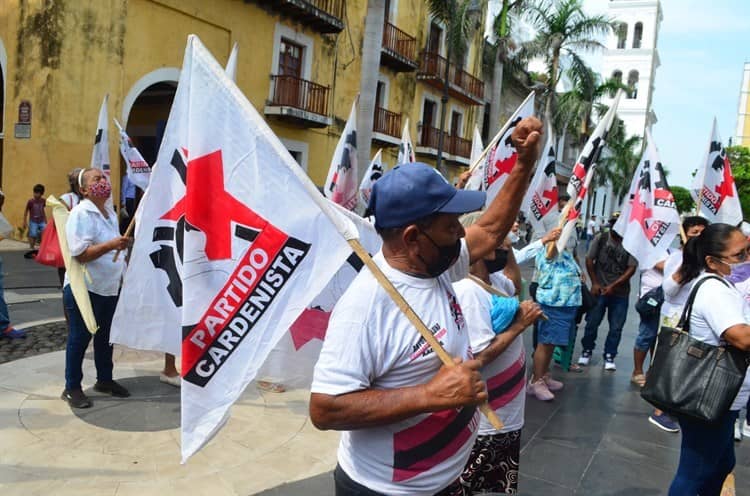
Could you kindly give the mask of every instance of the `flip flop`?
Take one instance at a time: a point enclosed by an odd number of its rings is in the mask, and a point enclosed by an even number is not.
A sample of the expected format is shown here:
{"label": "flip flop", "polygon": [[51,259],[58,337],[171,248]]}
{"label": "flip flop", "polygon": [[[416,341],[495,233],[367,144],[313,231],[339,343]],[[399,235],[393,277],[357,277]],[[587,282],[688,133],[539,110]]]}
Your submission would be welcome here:
{"label": "flip flop", "polygon": [[582,373],[584,372],[584,368],[575,363],[571,363],[568,369],[568,372],[578,373]]}
{"label": "flip flop", "polygon": [[643,374],[637,374],[631,376],[631,383],[632,383],[639,386],[639,387],[643,387],[645,385],[646,379],[645,375]]}

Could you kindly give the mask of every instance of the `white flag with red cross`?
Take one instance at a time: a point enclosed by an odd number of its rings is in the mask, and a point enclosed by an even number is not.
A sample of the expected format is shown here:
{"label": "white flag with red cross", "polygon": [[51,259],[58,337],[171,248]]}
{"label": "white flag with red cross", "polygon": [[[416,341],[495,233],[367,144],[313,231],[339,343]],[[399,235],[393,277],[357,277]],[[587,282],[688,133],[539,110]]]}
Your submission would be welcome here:
{"label": "white flag with red cross", "polygon": [[402,133],[402,139],[399,147],[396,165],[400,165],[406,163],[411,163],[416,162],[413,145],[410,137],[409,128],[409,121],[407,117]]}
{"label": "white flag with red cross", "polygon": [[[337,219],[338,229],[311,195],[318,194],[280,141],[195,35],[189,37],[175,98],[148,193],[141,208],[133,253],[120,300],[136,300],[117,309],[115,323],[133,328],[155,324],[181,339],[181,449],[184,462],[216,433],[228,418],[229,409],[254,377],[271,349],[343,264],[352,250],[339,232],[356,230],[347,220]],[[146,293],[154,300],[126,315],[126,308],[143,302]]]}
{"label": "white flag with red cross", "polygon": [[619,89],[610,107],[597,125],[593,133],[589,138],[573,168],[567,188],[567,194],[573,199],[578,198],[588,172],[598,161],[601,153],[605,146],[607,137],[615,118],[620,99],[623,93]]}
{"label": "white flag with red cross", "polygon": [[575,235],[575,229],[577,221],[580,219],[590,184],[596,168],[595,162],[589,168],[578,191],[578,195],[575,199],[571,207],[567,209],[567,213],[561,234],[557,242],[557,248],[559,253],[567,247],[570,237]]}
{"label": "white flag with red cross", "polygon": [[522,203],[522,210],[536,233],[545,233],[550,220],[554,221],[558,215],[557,205],[558,201],[558,192],[556,170],[555,137],[550,125],[548,126],[547,137],[536,171]]}
{"label": "white flag with red cross", "polygon": [[667,257],[669,247],[680,230],[680,219],[674,198],[671,192],[655,145],[648,131],[646,132],[647,146],[632,182],[629,195],[619,218],[613,229],[623,237],[623,246],[638,262],[640,267],[649,268]]}
{"label": "white flag with red cross", "polygon": [[502,134],[487,155],[483,167],[482,189],[486,191],[486,205],[489,205],[498,193],[509,176],[517,161],[518,155],[517,151],[513,145],[511,139],[512,134],[517,124],[524,118],[534,115],[535,96],[532,92],[517,109],[506,124]]}
{"label": "white flag with red cross", "polygon": [[353,210],[357,206],[358,186],[357,141],[356,123],[357,115],[357,105],[356,99],[352,106],[350,114],[338,143],[334,151],[326,181],[323,189],[326,197],[335,203],[349,210]]}
{"label": "white flag with red cross", "polygon": [[126,172],[129,180],[135,185],[145,191],[149,184],[151,172],[151,168],[134,144],[129,136],[116,119],[114,121],[119,133],[119,145],[120,153],[126,165]]}
{"label": "white flag with red cross", "polygon": [[373,158],[369,166],[364,175],[359,187],[360,198],[365,209],[369,203],[369,202],[372,189],[375,183],[385,172],[385,167],[382,161],[382,149],[379,149],[375,156]]}
{"label": "white flag with red cross", "polygon": [[693,198],[699,205],[699,214],[705,217],[712,223],[719,222],[737,225],[744,219],[737,189],[725,148],[722,144],[718,131],[716,119],[714,118],[711,137],[706,155],[695,176],[691,191]]}
{"label": "white flag with red cross", "polygon": [[[482,161],[472,173],[464,188],[470,190],[481,190],[483,182],[485,161]],[[482,138],[477,126],[475,126],[472,142],[472,145],[470,157],[470,164],[474,164],[479,158],[484,150],[484,146],[482,142]]]}

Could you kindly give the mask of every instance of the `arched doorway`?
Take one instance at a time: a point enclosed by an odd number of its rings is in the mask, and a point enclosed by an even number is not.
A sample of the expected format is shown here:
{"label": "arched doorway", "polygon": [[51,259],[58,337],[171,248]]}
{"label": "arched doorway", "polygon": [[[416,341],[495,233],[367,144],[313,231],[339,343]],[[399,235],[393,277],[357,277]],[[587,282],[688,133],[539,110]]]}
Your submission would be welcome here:
{"label": "arched doorway", "polygon": [[[176,91],[177,84],[176,80],[154,82],[138,93],[131,101],[128,108],[123,110],[124,126],[134,145],[140,152],[147,163],[151,166],[155,163],[160,145],[163,138],[167,122]],[[121,156],[121,202],[131,217],[143,192],[127,181],[125,177],[126,166]]]}

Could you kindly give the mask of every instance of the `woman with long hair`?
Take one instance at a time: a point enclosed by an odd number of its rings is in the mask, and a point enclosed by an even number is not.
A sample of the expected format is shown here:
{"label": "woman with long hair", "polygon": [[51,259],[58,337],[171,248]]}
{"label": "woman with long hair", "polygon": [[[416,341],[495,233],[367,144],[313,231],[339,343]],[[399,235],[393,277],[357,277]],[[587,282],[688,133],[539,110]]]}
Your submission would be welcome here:
{"label": "woman with long hair", "polygon": [[[747,323],[749,312],[742,294],[726,279],[748,262],[748,246],[747,239],[738,228],[727,224],[716,223],[709,226],[698,236],[687,241],[683,254],[683,261],[674,279],[681,285],[692,287],[700,280],[708,278],[697,290],[690,315],[689,327],[691,337],[715,346],[727,344],[745,351],[750,351],[750,327]],[[726,476],[731,472],[735,464],[733,429],[738,410],[745,404],[750,396],[750,382],[746,374],[745,381],[729,410],[716,423],[708,423],[681,416],[677,416],[682,432],[680,460],[677,472],[669,490],[669,496],[719,496]]]}

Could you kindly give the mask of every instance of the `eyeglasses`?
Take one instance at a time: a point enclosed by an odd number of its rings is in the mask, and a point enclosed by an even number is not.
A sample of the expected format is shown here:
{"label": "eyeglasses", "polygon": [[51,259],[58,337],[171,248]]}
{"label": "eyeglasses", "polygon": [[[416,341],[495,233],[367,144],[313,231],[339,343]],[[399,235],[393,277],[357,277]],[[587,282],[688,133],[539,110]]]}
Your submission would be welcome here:
{"label": "eyeglasses", "polygon": [[745,249],[737,253],[729,255],[716,255],[715,257],[723,261],[728,259],[730,260],[734,260],[738,262],[745,262],[748,258],[750,250]]}

